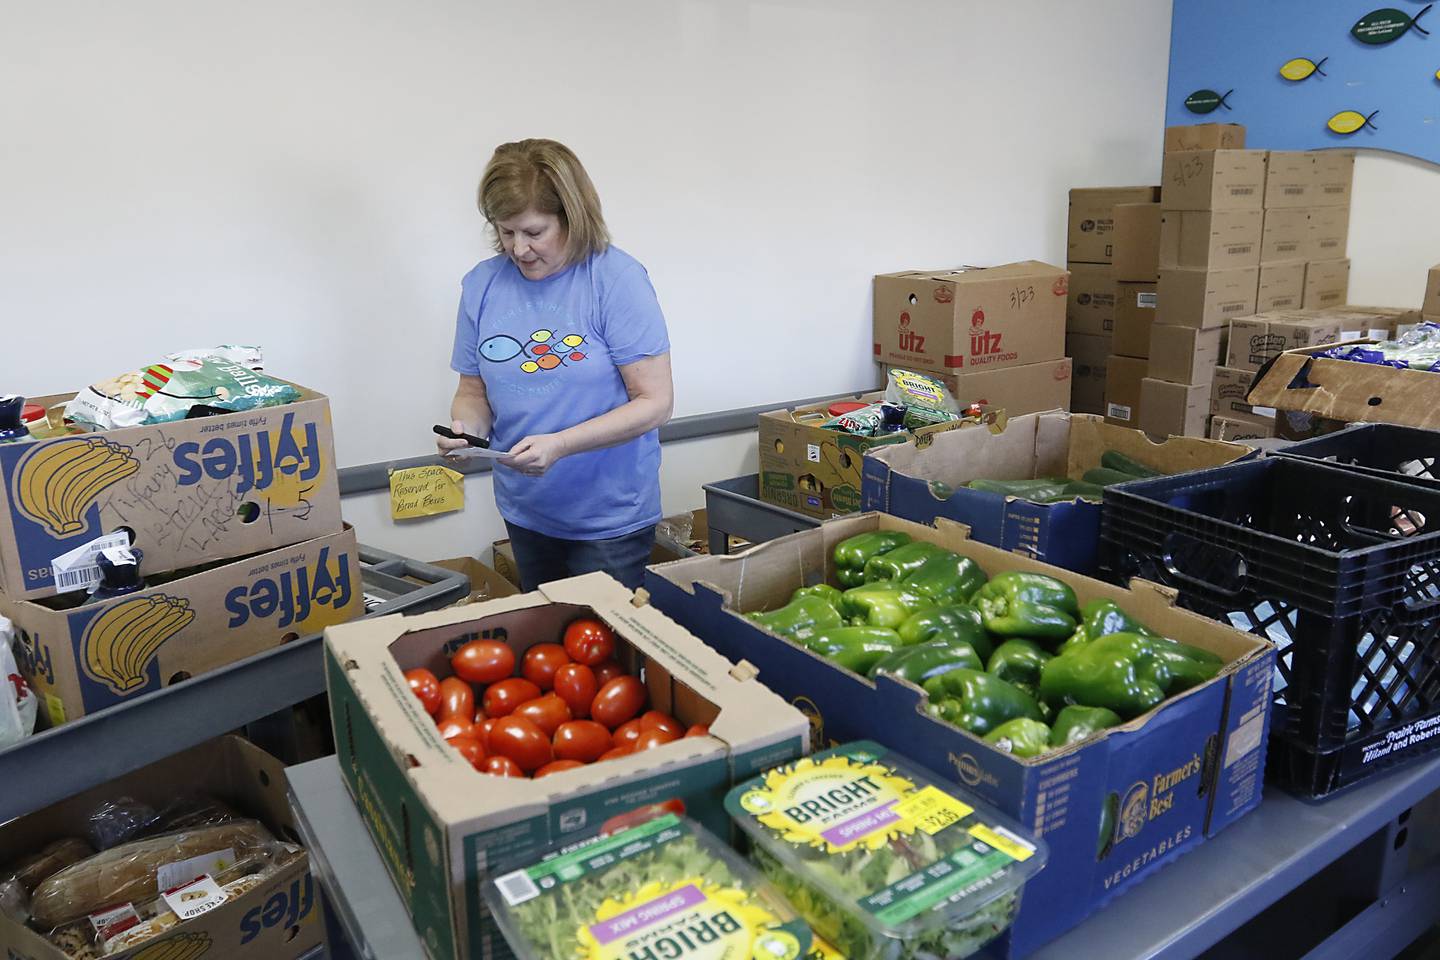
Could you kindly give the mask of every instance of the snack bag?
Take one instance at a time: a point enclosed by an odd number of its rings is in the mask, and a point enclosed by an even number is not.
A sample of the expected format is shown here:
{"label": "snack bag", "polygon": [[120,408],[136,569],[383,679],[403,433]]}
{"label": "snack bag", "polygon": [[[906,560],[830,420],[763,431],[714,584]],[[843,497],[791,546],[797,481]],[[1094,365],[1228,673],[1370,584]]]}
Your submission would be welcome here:
{"label": "snack bag", "polygon": [[0,749],[10,746],[33,732],[37,713],[38,699],[19,672],[12,648],[15,635],[12,622],[0,616]]}
{"label": "snack bag", "polygon": [[865,437],[873,437],[903,429],[905,410],[899,405],[886,402],[880,402],[835,417],[821,425],[823,429],[829,429]]}
{"label": "snack bag", "polygon": [[942,381],[922,374],[901,369],[890,369],[887,375],[886,401],[906,407],[907,414],[928,418],[929,423],[947,422],[958,418],[961,409]]}

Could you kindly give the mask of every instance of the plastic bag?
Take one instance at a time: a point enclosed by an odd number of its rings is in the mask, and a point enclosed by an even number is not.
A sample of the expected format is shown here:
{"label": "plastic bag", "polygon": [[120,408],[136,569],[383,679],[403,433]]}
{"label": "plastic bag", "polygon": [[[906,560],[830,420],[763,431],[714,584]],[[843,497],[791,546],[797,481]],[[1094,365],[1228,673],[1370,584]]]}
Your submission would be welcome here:
{"label": "plastic bag", "polygon": [[104,802],[89,815],[86,835],[97,850],[105,850],[126,842],[178,831],[221,824],[239,818],[232,809],[215,799],[199,795],[188,795],[173,801],[160,810],[129,797],[118,797]]}
{"label": "plastic bag", "polygon": [[17,742],[33,733],[38,709],[38,698],[20,674],[13,649],[15,633],[12,621],[0,616],[0,750]]}
{"label": "plastic bag", "polygon": [[1440,324],[1427,322],[1421,324],[1398,339],[1351,346],[1338,346],[1322,352],[1317,356],[1431,372],[1440,372]]}

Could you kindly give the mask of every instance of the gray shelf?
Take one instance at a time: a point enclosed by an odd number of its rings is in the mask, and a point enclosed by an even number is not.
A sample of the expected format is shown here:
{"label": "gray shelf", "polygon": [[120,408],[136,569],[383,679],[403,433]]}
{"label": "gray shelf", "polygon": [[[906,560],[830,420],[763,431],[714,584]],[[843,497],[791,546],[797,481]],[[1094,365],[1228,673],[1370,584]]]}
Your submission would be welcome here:
{"label": "gray shelf", "polygon": [[[321,636],[316,634],[150,693],[29,737],[0,753],[0,783],[12,785],[0,792],[0,822],[21,816],[285,708],[325,691]],[[362,545],[359,549],[368,616],[421,611],[449,604],[468,594],[468,580],[463,575]]]}
{"label": "gray shelf", "polygon": [[711,554],[727,554],[729,536],[736,536],[754,543],[760,543],[818,526],[821,522],[798,512],[759,501],[759,474],[752,474],[704,485]]}
{"label": "gray shelf", "polygon": [[[1110,960],[1192,960],[1429,795],[1440,789],[1440,758],[1401,769],[1316,804],[1268,788],[1260,808],[1110,904],[1098,914],[1033,955],[1032,960],[1103,958]],[[358,955],[379,960],[424,960],[424,954],[402,903],[340,777],[337,759],[329,757],[289,769],[291,798],[324,889]],[[1377,901],[1377,906],[1345,926],[1310,956],[1330,960],[1347,957],[1378,960],[1382,953],[1345,953],[1348,944],[1376,945],[1395,911]],[[1411,923],[1423,922],[1414,910],[1430,910],[1430,922],[1440,922],[1440,900],[1424,895],[1437,888],[1433,871],[1407,880],[1409,891],[1397,890],[1390,902],[1403,895]]]}

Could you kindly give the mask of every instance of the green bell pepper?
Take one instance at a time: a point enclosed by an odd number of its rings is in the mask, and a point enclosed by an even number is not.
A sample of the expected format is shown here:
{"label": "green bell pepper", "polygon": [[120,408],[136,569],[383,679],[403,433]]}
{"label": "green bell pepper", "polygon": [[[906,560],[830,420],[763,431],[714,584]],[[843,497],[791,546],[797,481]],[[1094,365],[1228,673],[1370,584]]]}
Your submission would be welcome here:
{"label": "green bell pepper", "polygon": [[1078,705],[1069,705],[1060,710],[1053,722],[1050,743],[1051,747],[1060,747],[1083,740],[1100,730],[1115,726],[1122,722],[1122,718],[1113,711],[1102,707],[1093,707]]}
{"label": "green bell pepper", "polygon": [[1223,660],[1213,652],[1164,637],[1152,637],[1151,641],[1156,654],[1168,667],[1171,676],[1166,695],[1173,695],[1200,685],[1214,678],[1223,666]]}
{"label": "green bell pepper", "polygon": [[1097,467],[1084,472],[1082,478],[1085,482],[1103,487],[1114,484],[1127,482],[1137,479],[1135,475],[1104,467]]}
{"label": "green bell pepper", "polygon": [[906,620],[898,629],[902,642],[909,646],[939,640],[968,642],[983,661],[992,654],[993,645],[982,624],[979,611],[970,605],[949,605],[922,610]]}
{"label": "green bell pepper", "polygon": [[842,626],[843,619],[838,609],[822,597],[814,595],[800,595],[799,591],[786,606],[770,612],[755,612],[747,614],[748,618],[780,636],[801,640],[817,632]]}
{"label": "green bell pepper", "polygon": [[881,660],[901,649],[902,645],[894,630],[871,626],[843,627],[818,633],[801,642],[808,648],[842,667],[862,675],[868,675]]}
{"label": "green bell pepper", "polygon": [[867,583],[879,581],[901,581],[924,566],[931,558],[950,553],[937,545],[926,541],[914,541],[890,552],[871,558],[866,564],[863,577]]}
{"label": "green bell pepper", "polygon": [[1149,636],[1155,635],[1148,627],[1130,615],[1114,601],[1106,598],[1097,598],[1086,603],[1080,610],[1080,623],[1075,632],[1062,648],[1062,652],[1071,646],[1114,633],[1136,633]]}
{"label": "green bell pepper", "polygon": [[1134,633],[1121,633],[1102,637],[1071,649],[1047,662],[1041,671],[1040,696],[1052,704],[1077,704],[1094,707],[1105,707],[1128,719],[1140,715],[1163,701],[1171,679],[1168,665],[1154,652],[1153,638]]}
{"label": "green bell pepper", "polygon": [[1025,717],[1021,717],[1006,722],[994,728],[983,737],[984,741],[1018,757],[1034,757],[1049,749],[1051,730],[1043,722]]}
{"label": "green bell pepper", "polygon": [[849,620],[852,625],[866,625],[896,629],[915,613],[932,606],[929,600],[896,581],[881,581],[862,585],[843,591],[841,599],[841,614]]}
{"label": "green bell pepper", "polygon": [[804,596],[812,596],[819,597],[827,601],[838,610],[840,605],[842,591],[827,583],[819,583],[798,589],[791,595],[791,601]]}
{"label": "green bell pepper", "polygon": [[882,673],[920,685],[931,678],[955,669],[969,669],[979,671],[982,667],[981,660],[971,644],[962,640],[937,640],[913,646],[905,646],[881,660],[872,671],[872,676]]}
{"label": "green bell pepper", "polygon": [[1021,690],[997,677],[980,671],[962,668],[949,671],[924,682],[923,687],[930,700],[926,707],[928,713],[982,737],[1005,722],[1022,716],[1039,721],[1042,714],[1035,700]]}
{"label": "green bell pepper", "polygon": [[966,603],[989,578],[974,560],[944,551],[929,558],[917,569],[904,578],[902,584],[926,596],[937,605],[957,604]]}
{"label": "green bell pepper", "polygon": [[1115,450],[1107,450],[1102,454],[1100,466],[1139,478],[1157,477],[1163,474]]}
{"label": "green bell pepper", "polygon": [[837,580],[844,587],[858,586],[864,582],[864,571],[866,563],[874,557],[886,553],[911,542],[911,536],[899,531],[876,531],[860,534],[847,539],[836,545],[832,554]]}
{"label": "green bell pepper", "polygon": [[999,574],[979,589],[973,599],[986,629],[997,636],[1059,641],[1071,636],[1077,628],[1078,604],[1074,591],[1066,584],[1048,575],[1012,571]]}
{"label": "green bell pepper", "polygon": [[1032,696],[1036,696],[1041,671],[1045,662],[1053,657],[1033,641],[1025,638],[1011,638],[996,648],[988,660],[986,668],[987,672],[1015,685]]}

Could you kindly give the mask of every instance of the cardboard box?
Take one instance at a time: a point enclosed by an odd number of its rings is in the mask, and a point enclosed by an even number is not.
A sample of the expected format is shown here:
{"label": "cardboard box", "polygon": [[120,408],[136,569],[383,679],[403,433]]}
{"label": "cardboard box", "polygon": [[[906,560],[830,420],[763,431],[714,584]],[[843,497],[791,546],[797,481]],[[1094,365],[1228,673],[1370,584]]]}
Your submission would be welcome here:
{"label": "cardboard box", "polygon": [[1190,326],[1199,329],[1222,327],[1232,318],[1254,314],[1258,295],[1259,267],[1250,267],[1218,271],[1193,270],[1180,268],[1162,269],[1158,287],[1158,311],[1155,321],[1166,324]]}
{"label": "cardboard box", "polygon": [[1264,210],[1263,215],[1264,221],[1261,245],[1261,264],[1309,260],[1313,251],[1314,237],[1311,228],[1311,209],[1292,209]]}
{"label": "cardboard box", "polygon": [[[807,751],[811,725],[801,713],[764,687],[749,664],[734,665],[649,605],[633,606],[632,593],[602,573],[547,584],[543,591],[409,617],[376,618],[325,632],[325,663],[336,744],[343,776],[428,954],[437,960],[475,960],[512,955],[478,894],[489,873],[536,860],[551,847],[596,831],[612,817],[649,804],[681,797],[689,815],[726,838],[730,827],[721,802],[728,787],[772,766],[797,758]],[[407,688],[402,671],[422,666],[448,675],[448,656],[466,641],[479,637],[503,640],[520,654],[536,643],[558,641],[566,625],[580,616],[601,618],[617,635],[617,659],[634,675],[643,675],[652,706],[675,716],[682,724],[708,723],[712,737],[688,739],[537,781],[491,777],[473,770],[438,734],[435,723]]]}
{"label": "cardboard box", "polygon": [[1112,356],[1107,366],[1106,406],[1105,417],[1108,424],[1138,428],[1141,402],[1140,390],[1141,382],[1148,372],[1148,359]]}
{"label": "cardboard box", "polygon": [[1067,241],[1067,259],[1072,262],[1097,263],[1112,263],[1115,225],[1113,208],[1118,204],[1149,203],[1159,200],[1159,188],[1152,186],[1078,188],[1070,190]]}
{"label": "cardboard box", "polygon": [[1312,261],[1307,265],[1303,303],[1303,308],[1308,309],[1338,307],[1347,303],[1351,262],[1347,259],[1331,261]]}
{"label": "cardboard box", "polygon": [[1173,126],[1165,128],[1164,153],[1204,150],[1231,149],[1244,149],[1246,140],[1246,128],[1240,124],[1205,123],[1201,124]]}
{"label": "cardboard box", "polygon": [[1255,374],[1251,370],[1225,366],[1215,368],[1211,389],[1210,412],[1213,416],[1236,420],[1273,420],[1275,411],[1271,408],[1255,408],[1247,400]]}
{"label": "cardboard box", "polygon": [[[952,375],[942,374],[932,375],[942,382],[962,406],[979,403],[995,411],[1003,410],[1010,416],[1046,410],[1070,408],[1074,372],[1072,359],[1066,357],[1058,360],[996,370],[977,371]],[[936,432],[932,427],[928,432]]]}
{"label": "cardboard box", "polygon": [[1196,211],[1170,210],[1161,216],[1159,258],[1160,267],[1217,270],[1259,266],[1265,212],[1260,210]]}
{"label": "cardboard box", "polygon": [[1346,258],[1348,251],[1348,239],[1350,220],[1350,206],[1313,207],[1309,211],[1309,243],[1306,258],[1316,260],[1337,260]]}
{"label": "cardboard box", "polygon": [[[285,841],[298,836],[295,819],[287,800],[284,764],[239,737],[227,736],[192,748],[0,826],[0,863],[12,863],[59,839],[87,835],[90,815],[103,804],[127,797],[160,810],[178,798],[200,794],[221,800],[241,815],[259,820],[277,839]],[[178,924],[164,935],[107,957],[124,960],[297,960],[323,948],[327,938],[322,894],[311,874],[308,856],[303,853],[255,886],[201,915]],[[15,960],[69,960],[72,956],[29,927],[17,923],[0,910],[0,953]]]}
{"label": "cardboard box", "polygon": [[[961,528],[940,518],[937,529],[878,514],[866,514],[765,543],[740,556],[697,558],[650,569],[646,579],[653,603],[726,654],[755,664],[781,695],[806,705],[819,744],[872,737],[949,780],[960,783],[1043,835],[1051,853],[1048,866],[1029,882],[1007,944],[992,948],[996,956],[1025,957],[1244,814],[1260,801],[1275,654],[1269,643],[1173,606],[1173,594],[1138,579],[1126,590],[966,539]],[[1218,652],[1228,663],[1219,677],[1094,740],[1032,759],[1018,759],[924,713],[918,688],[882,675],[874,683],[841,669],[744,618],[742,613],[779,606],[794,589],[829,577],[833,547],[846,538],[875,529],[901,530],[976,560],[988,573],[1021,570],[1065,577],[1083,601],[1112,599],[1159,633]],[[1129,826],[1109,842],[1096,840],[1107,802],[1146,813],[1120,817]]]}
{"label": "cardboard box", "polygon": [[493,566],[497,572],[518,591],[522,588],[518,565],[515,560],[513,546],[509,539],[503,539],[492,543]]}
{"label": "cardboard box", "polygon": [[1271,438],[1275,436],[1275,422],[1272,417],[1265,420],[1253,419],[1234,419],[1215,415],[1210,422],[1209,438],[1230,442],[1239,442]]}
{"label": "cardboard box", "polygon": [[1161,208],[1158,202],[1147,203],[1117,204],[1114,208],[1113,275],[1116,282],[1154,282],[1158,277],[1158,259],[1160,238]]}
{"label": "cardboard box", "polygon": [[1189,327],[1157,324],[1152,329],[1148,374],[1150,378],[1164,380],[1179,384],[1210,384],[1215,367],[1222,361],[1221,342],[1222,329],[1199,330]]}
{"label": "cardboard box", "polygon": [[[1100,503],[1080,500],[1041,504],[965,487],[972,479],[1019,480],[1062,476],[1079,481],[1087,471],[1101,466],[1105,451],[1117,451],[1161,472],[1170,473],[1227,463],[1245,456],[1247,451],[1201,439],[1155,445],[1136,429],[1111,425],[1098,416],[1049,412],[1008,419],[1003,428],[951,432],[922,448],[910,443],[881,450],[866,458],[862,507],[929,525],[939,516],[969,526],[973,539],[1089,575],[1099,569]],[[944,499],[934,492],[938,484],[951,489]]]}
{"label": "cardboard box", "polygon": [[1421,308],[1421,314],[1425,316],[1440,316],[1440,264],[1430,269],[1427,278],[1427,284]]}
{"label": "cardboard box", "polygon": [[1071,399],[1070,409],[1080,413],[1104,413],[1106,372],[1111,350],[1111,337],[1072,334],[1066,337],[1066,352],[1072,362]]}
{"label": "cardboard box", "polygon": [[1351,151],[1337,150],[1323,150],[1313,152],[1315,193],[1312,199],[1314,206],[1350,206],[1353,183],[1355,154]]}
{"label": "cardboard box", "polygon": [[969,268],[931,273],[912,271],[877,276],[874,280],[874,342],[877,362],[934,372],[990,370],[1063,358],[1068,272],[1034,260],[988,268]]}
{"label": "cardboard box", "polygon": [[1299,347],[1337,342],[1341,322],[1297,313],[1274,313],[1242,318],[1232,321],[1226,365],[1232,368],[1254,371],[1271,358],[1285,351]]}
{"label": "cardboard box", "polygon": [[1317,184],[1315,162],[1311,153],[1302,151],[1270,151],[1268,157],[1264,204],[1267,209],[1290,209],[1310,207],[1316,201]]}
{"label": "cardboard box", "polygon": [[1276,438],[1293,441],[1307,440],[1333,433],[1351,425],[1347,422],[1320,417],[1312,413],[1296,411],[1278,411],[1274,420]]}
{"label": "cardboard box", "polygon": [[13,621],[18,631],[17,658],[22,674],[35,690],[52,723],[61,723],[137,697],[363,615],[364,607],[362,575],[354,531],[348,527],[341,532],[173,578],[149,577],[146,590],[83,606],[81,594],[32,601],[0,596],[0,615]]}
{"label": "cardboard box", "polygon": [[[341,530],[340,500],[328,399],[301,387],[304,398],[297,403],[231,414],[37,441],[0,445],[0,591],[15,599],[54,596],[58,590],[51,568],[57,558],[123,526],[133,531],[132,545],[144,552],[143,569],[147,576],[254,553],[335,533]],[[66,402],[71,394],[33,399],[48,408]]]}
{"label": "cardboard box", "polygon": [[[470,579],[470,592],[453,606],[480,602],[491,599],[512,596],[519,592],[518,585],[476,558],[462,557],[451,559],[429,561],[432,565],[464,574]],[[509,541],[503,541],[504,545],[509,548]],[[501,544],[496,544],[497,553]]]}
{"label": "cardboard box", "polygon": [[1065,332],[1092,335],[1111,335],[1113,331],[1117,292],[1112,265],[1071,263],[1066,310]]}
{"label": "cardboard box", "polygon": [[1119,355],[1133,357],[1149,357],[1151,329],[1157,314],[1157,283],[1123,283],[1117,285],[1117,295],[1113,352]]}
{"label": "cardboard box", "polygon": [[[1426,371],[1310,356],[1328,347],[1314,346],[1281,353],[1251,390],[1250,398],[1254,403],[1271,406],[1281,411],[1308,415],[1307,422],[1314,418],[1350,422],[1383,422],[1440,430],[1440,377]],[[1285,435],[1281,418],[1277,417],[1277,434]]]}
{"label": "cardboard box", "polygon": [[1209,410],[1211,387],[1210,383],[1194,384],[1182,384],[1146,377],[1142,382],[1140,428],[1146,433],[1156,437],[1204,437]]}
{"label": "cardboard box", "polygon": [[1293,261],[1261,264],[1257,300],[1257,313],[1281,311],[1293,311],[1302,309],[1307,265],[1306,261]]}
{"label": "cardboard box", "polygon": [[1167,153],[1163,162],[1161,202],[1165,210],[1262,210],[1266,178],[1266,150],[1202,150]]}

